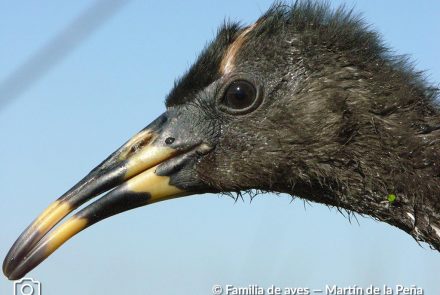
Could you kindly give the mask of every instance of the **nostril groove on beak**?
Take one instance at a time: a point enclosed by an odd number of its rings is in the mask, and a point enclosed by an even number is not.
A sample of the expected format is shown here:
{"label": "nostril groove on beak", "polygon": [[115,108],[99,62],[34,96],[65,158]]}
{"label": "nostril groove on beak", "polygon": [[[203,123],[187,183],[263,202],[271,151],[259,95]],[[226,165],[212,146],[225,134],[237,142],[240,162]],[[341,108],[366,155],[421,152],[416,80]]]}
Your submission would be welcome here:
{"label": "nostril groove on beak", "polygon": [[126,159],[130,157],[133,154],[137,152],[144,147],[151,143],[154,138],[153,134],[148,131],[146,133],[145,131],[140,133],[130,140],[126,145],[126,147],[122,150],[119,158],[122,159]]}

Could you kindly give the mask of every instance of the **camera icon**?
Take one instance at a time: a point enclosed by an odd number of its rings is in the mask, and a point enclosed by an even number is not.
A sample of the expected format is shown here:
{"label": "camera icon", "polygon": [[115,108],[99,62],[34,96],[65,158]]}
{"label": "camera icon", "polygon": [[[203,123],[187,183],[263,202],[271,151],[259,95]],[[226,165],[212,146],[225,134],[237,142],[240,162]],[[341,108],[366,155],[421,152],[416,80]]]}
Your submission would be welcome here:
{"label": "camera icon", "polygon": [[14,281],[14,295],[41,295],[41,283],[38,281],[31,278],[23,278],[23,279],[16,281]]}

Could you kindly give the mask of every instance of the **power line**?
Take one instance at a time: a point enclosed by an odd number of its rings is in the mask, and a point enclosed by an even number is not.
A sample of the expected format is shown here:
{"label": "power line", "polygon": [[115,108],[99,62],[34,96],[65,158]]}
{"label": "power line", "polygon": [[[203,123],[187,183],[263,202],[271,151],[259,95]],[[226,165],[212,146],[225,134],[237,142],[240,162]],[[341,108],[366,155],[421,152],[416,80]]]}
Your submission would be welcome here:
{"label": "power line", "polygon": [[131,0],[99,0],[83,11],[71,22],[62,30],[39,49],[29,58],[8,75],[3,81],[0,81],[0,111],[17,98],[27,90],[90,36],[95,31],[118,12],[122,7]]}

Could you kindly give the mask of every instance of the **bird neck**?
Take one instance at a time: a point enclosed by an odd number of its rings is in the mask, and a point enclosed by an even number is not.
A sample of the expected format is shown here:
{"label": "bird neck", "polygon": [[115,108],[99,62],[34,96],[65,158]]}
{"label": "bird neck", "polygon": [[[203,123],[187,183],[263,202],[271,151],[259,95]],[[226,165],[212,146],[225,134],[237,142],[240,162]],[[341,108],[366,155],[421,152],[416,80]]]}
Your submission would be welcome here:
{"label": "bird neck", "polygon": [[[278,175],[283,183],[275,189],[313,201],[371,217],[397,227],[412,235],[416,240],[426,242],[434,248],[440,251],[440,112],[430,104],[430,99],[422,93],[414,95],[415,90],[402,87],[391,90],[375,85],[365,85],[360,82],[346,82],[354,91],[348,92],[344,89],[333,89],[314,87],[319,89],[319,93],[307,89],[297,96],[294,103],[301,103],[301,107],[295,108],[306,112],[307,116],[299,116],[303,121],[285,122],[285,126],[295,126],[287,133],[296,136],[279,136],[279,150],[288,151],[278,164],[279,170]],[[386,89],[386,93],[382,94],[373,89]],[[321,99],[318,103],[309,103]]]}
{"label": "bird neck", "polygon": [[[399,228],[413,236],[416,240],[426,242],[434,248],[440,251],[440,215],[438,187],[430,186],[437,178],[425,179],[406,179],[407,183],[414,189],[404,192],[399,182],[395,182],[389,177],[380,178],[377,174],[373,175],[367,172],[359,174],[355,171],[361,169],[355,160],[350,162],[349,166],[332,169],[333,173],[324,177],[308,177],[304,175],[307,180],[302,179],[294,181],[288,180],[289,185],[277,190],[309,200],[331,206],[347,212],[349,218],[353,212],[363,216],[368,215],[377,220],[382,221]],[[393,175],[397,179],[405,179],[405,177]],[[389,171],[382,171],[388,174]]]}

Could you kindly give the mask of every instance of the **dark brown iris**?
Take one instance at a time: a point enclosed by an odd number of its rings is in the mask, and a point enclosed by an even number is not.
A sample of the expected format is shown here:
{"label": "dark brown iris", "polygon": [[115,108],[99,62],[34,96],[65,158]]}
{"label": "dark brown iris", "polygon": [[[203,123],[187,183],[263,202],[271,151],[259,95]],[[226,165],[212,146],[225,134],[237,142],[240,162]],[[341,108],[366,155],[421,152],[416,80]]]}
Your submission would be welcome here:
{"label": "dark brown iris", "polygon": [[224,95],[223,104],[228,108],[235,110],[241,110],[246,109],[253,105],[255,101],[257,96],[257,92],[253,84],[245,80],[238,80],[231,83],[226,90]]}

